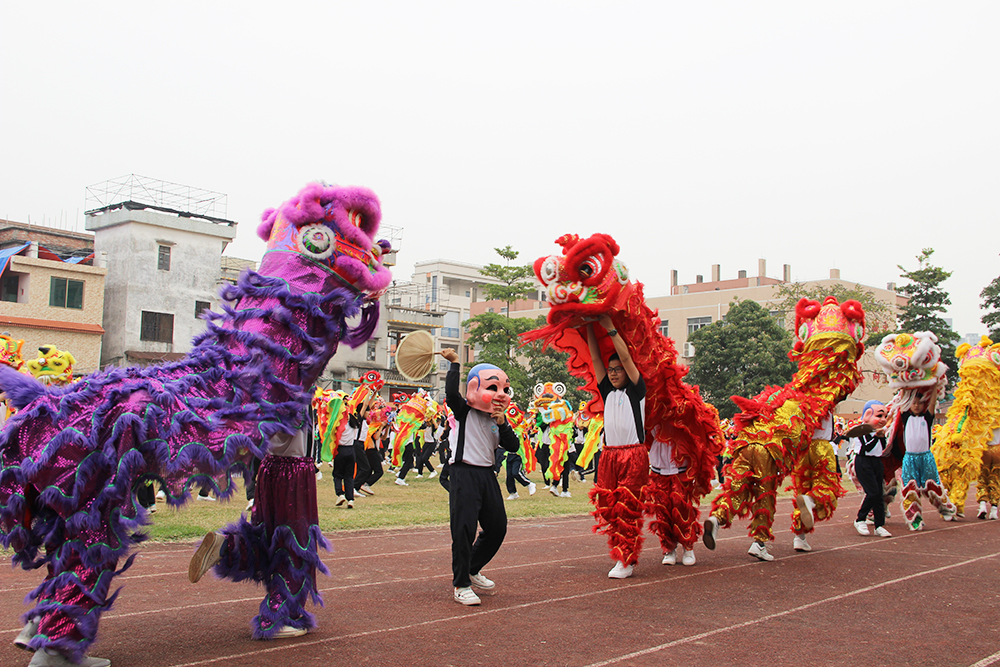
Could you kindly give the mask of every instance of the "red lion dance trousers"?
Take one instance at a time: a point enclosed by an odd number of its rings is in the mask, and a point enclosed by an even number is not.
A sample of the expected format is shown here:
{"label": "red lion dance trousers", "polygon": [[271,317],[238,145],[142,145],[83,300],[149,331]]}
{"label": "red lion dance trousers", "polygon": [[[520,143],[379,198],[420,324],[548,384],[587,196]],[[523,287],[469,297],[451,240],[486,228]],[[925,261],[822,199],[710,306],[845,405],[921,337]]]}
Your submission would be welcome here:
{"label": "red lion dance trousers", "polygon": [[597,520],[593,530],[607,536],[611,557],[627,566],[637,563],[642,544],[643,504],[641,500],[642,489],[649,481],[649,460],[647,447],[641,443],[627,446],[605,447],[599,463],[597,480],[588,494],[595,508],[592,514]]}

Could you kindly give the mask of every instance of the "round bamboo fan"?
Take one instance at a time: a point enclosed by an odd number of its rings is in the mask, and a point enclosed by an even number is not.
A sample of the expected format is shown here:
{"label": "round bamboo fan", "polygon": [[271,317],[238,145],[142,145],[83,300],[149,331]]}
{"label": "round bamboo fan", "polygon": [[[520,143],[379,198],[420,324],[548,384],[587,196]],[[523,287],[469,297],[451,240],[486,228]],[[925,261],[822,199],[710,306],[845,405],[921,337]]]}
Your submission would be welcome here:
{"label": "round bamboo fan", "polygon": [[433,370],[435,353],[434,349],[434,340],[428,332],[421,330],[410,333],[402,339],[397,349],[395,358],[397,368],[403,376],[412,381],[416,381],[424,378]]}
{"label": "round bamboo fan", "polygon": [[847,430],[845,436],[849,438],[860,437],[860,436],[869,434],[874,432],[875,428],[869,424],[864,423],[860,423]]}

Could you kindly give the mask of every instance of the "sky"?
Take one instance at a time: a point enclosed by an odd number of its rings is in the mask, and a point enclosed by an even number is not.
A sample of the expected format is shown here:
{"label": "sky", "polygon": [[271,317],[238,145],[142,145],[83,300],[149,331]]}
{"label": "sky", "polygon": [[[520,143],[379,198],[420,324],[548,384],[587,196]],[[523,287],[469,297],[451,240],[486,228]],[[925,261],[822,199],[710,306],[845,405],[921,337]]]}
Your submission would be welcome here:
{"label": "sky", "polygon": [[225,254],[258,260],[265,246],[254,234],[262,210],[279,205],[312,180],[371,187],[381,198],[384,224],[402,228],[395,276],[409,280],[414,262],[440,258],[482,264],[499,260],[493,248],[511,245],[524,263],[559,251],[553,240],[565,233],[610,233],[622,247],[619,256],[651,296],[668,293],[672,268],[686,284],[720,264],[723,279],[755,274],[761,257],[774,278],[790,263],[794,280],[823,279],[836,267],[844,279],[878,287],[902,282],[898,265],[913,271],[922,247],[935,249],[930,262],[954,273],[942,286],[951,296],[950,316],[958,333],[984,333],[979,292],[1000,274],[1000,75],[1000,3],[860,2],[555,2],[259,2],[7,3],[0,18],[0,218],[83,229],[86,186],[131,173],[227,194],[226,217],[239,223],[237,237]]}

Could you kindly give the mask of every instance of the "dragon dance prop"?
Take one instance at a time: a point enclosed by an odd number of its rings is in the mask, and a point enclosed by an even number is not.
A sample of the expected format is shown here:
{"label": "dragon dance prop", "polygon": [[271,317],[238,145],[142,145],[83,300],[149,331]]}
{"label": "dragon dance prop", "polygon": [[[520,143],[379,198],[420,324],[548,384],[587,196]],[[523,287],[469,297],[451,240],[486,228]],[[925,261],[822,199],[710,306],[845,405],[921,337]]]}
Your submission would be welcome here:
{"label": "dragon dance prop", "polygon": [[77,362],[71,353],[60,350],[53,345],[44,345],[39,347],[40,357],[26,361],[23,365],[31,375],[44,385],[51,386],[63,386],[73,383],[73,366]]}
{"label": "dragon dance prop", "polygon": [[577,429],[582,429],[585,433],[583,446],[578,454],[576,465],[583,469],[588,467],[599,449],[603,427],[603,414],[593,415],[586,410],[586,402],[582,402],[574,423]]}
{"label": "dragon dance prop", "polygon": [[548,429],[550,444],[549,466],[546,475],[555,484],[561,477],[565,464],[568,459],[573,432],[573,424],[574,414],[569,404],[564,399],[566,388],[563,383],[538,383],[534,389],[534,398],[532,406],[536,412],[536,423],[540,431],[543,427]]}
{"label": "dragon dance prop", "polygon": [[[235,491],[234,474],[245,473],[251,455],[263,459],[257,488],[274,497],[273,513],[262,517],[261,502],[255,503],[253,523],[245,519],[225,529],[226,543],[216,572],[231,579],[264,582],[268,592],[253,623],[255,637],[269,638],[283,625],[311,628],[314,618],[302,607],[309,596],[320,603],[314,571],[325,571],[317,555],[317,545],[326,545],[315,516],[315,482],[311,459],[267,456],[275,437],[287,439],[303,428],[312,386],[341,342],[356,347],[370,338],[378,322],[378,297],[392,277],[381,261],[389,243],[373,241],[381,218],[379,200],[369,190],[311,184],[279,208],[266,211],[257,233],[268,243],[259,271],[244,271],[237,284],[221,289],[222,313],[206,313],[206,331],[194,339],[192,351],[179,361],[151,367],[108,369],[66,387],[50,388],[9,368],[0,368],[0,387],[19,410],[0,431],[0,543],[13,551],[13,563],[27,569],[47,566],[49,575],[29,597],[36,605],[25,617],[38,626],[30,648],[55,650],[78,662],[96,636],[99,618],[118,595],[109,591],[113,578],[130,565],[134,554],[120,571],[116,565],[145,537],[140,530],[147,518],[131,492],[137,481],[155,478],[174,507],[189,500],[191,488],[209,487],[224,499]],[[311,478],[312,516],[282,515],[283,493],[308,497]],[[278,481],[263,483],[266,467]],[[356,328],[349,328],[346,320],[361,315]]]}
{"label": "dragon dance prop", "polygon": [[[889,386],[897,391],[888,406],[888,444],[894,451],[908,450],[903,423],[916,403],[923,403],[921,415],[911,415],[926,419],[926,412],[932,412],[937,401],[945,394],[947,366],[940,360],[940,351],[936,335],[931,332],[888,334],[876,350],[876,360],[889,376]],[[925,451],[903,451],[899,474],[903,484],[901,504],[909,530],[922,530],[924,525],[920,498],[926,497],[946,521],[952,519],[957,512],[942,484],[933,452],[929,449]]]}
{"label": "dragon dance prop", "polygon": [[[23,360],[21,353],[24,342],[23,340],[16,340],[5,334],[0,334],[0,364],[7,366],[16,370],[21,370],[23,366]],[[15,411],[7,399],[0,402],[0,427]]]}
{"label": "dragon dance prop", "polygon": [[[594,395],[587,407],[592,414],[603,414],[603,403],[599,393],[588,344],[586,326],[601,316],[607,315],[628,349],[646,385],[645,429],[649,434],[655,427],[662,438],[673,443],[677,457],[689,461],[693,482],[689,488],[688,503],[697,506],[702,496],[708,492],[714,475],[715,458],[723,443],[716,409],[702,400],[698,389],[683,382],[688,369],[679,363],[673,342],[660,333],[660,318],[645,302],[642,283],[630,281],[626,266],[616,258],[620,248],[610,235],[595,234],[585,239],[575,235],[565,235],[556,240],[563,254],[539,258],[534,264],[535,274],[548,291],[550,307],[545,326],[522,335],[524,342],[539,341],[569,354],[568,366],[570,373],[584,382],[583,387]],[[604,492],[595,486],[590,495],[595,506],[596,530],[608,535],[613,554],[626,555],[615,559],[629,565],[641,546],[642,504],[626,486]],[[594,331],[602,357],[607,358],[615,348],[613,342],[603,328],[595,326]]]}
{"label": "dragon dance prop", "polygon": [[403,452],[406,446],[412,441],[420,437],[423,424],[436,414],[437,404],[420,390],[399,407],[396,417],[396,433],[392,443],[390,466],[397,467],[401,465]]}
{"label": "dragon dance prop", "polygon": [[[812,439],[814,433],[838,403],[849,395],[862,381],[858,362],[864,350],[865,314],[860,303],[852,299],[841,304],[831,295],[822,303],[802,298],[796,306],[796,341],[788,357],[798,365],[791,381],[782,387],[769,387],[753,398],[731,397],[741,410],[733,419],[732,459],[724,471],[725,480],[720,493],[713,501],[711,514],[722,528],[730,527],[733,517],[752,516],[748,534],[757,542],[771,542],[777,488],[782,477],[791,473],[797,495],[807,495],[815,501],[815,518],[822,520],[830,517],[836,506],[837,499],[845,494],[836,472],[832,448],[828,441]],[[792,516],[792,531],[800,535],[812,530],[803,525],[800,508],[796,507]]]}
{"label": "dragon dance prop", "polygon": [[507,421],[511,426],[518,438],[520,445],[519,449],[517,453],[522,460],[524,471],[529,474],[537,468],[537,459],[534,450],[531,445],[530,432],[530,424],[527,417],[523,411],[512,402],[507,409]]}
{"label": "dragon dance prop", "polygon": [[325,462],[331,462],[336,455],[339,440],[348,422],[348,412],[345,408],[345,403],[348,396],[345,391],[335,390],[324,390],[317,387],[312,403],[316,416],[316,431],[320,447],[320,459]]}
{"label": "dragon dance prop", "polygon": [[937,435],[931,448],[940,473],[941,479],[950,499],[961,513],[971,482],[978,478],[982,466],[983,456],[993,436],[994,429],[1000,428],[1000,343],[996,344],[987,336],[983,336],[977,345],[961,344],[956,351],[960,381],[954,392],[954,400],[947,412],[945,421]]}

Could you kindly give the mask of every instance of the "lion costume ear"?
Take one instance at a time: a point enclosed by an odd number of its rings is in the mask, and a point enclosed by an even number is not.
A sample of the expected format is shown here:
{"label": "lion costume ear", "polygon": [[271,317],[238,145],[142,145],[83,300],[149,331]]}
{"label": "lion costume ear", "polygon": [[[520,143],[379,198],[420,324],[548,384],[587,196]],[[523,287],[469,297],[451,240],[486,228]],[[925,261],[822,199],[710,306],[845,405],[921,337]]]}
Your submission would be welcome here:
{"label": "lion costume ear", "polygon": [[955,357],[961,361],[972,347],[969,343],[961,343],[956,350]]}

